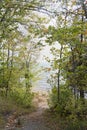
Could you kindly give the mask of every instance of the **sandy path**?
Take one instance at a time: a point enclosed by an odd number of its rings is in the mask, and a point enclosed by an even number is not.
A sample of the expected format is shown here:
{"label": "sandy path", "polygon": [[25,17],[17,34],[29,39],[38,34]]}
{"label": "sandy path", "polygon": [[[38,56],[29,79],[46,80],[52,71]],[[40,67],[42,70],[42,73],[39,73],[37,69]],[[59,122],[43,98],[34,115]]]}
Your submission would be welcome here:
{"label": "sandy path", "polygon": [[53,123],[49,121],[50,117],[48,117],[44,116],[44,114],[45,110],[49,108],[47,102],[47,98],[49,97],[45,94],[41,93],[37,95],[36,95],[33,102],[36,107],[37,105],[36,109],[37,110],[28,115],[23,115],[25,116],[20,117],[21,126],[17,126],[12,128],[11,127],[8,129],[6,127],[6,130],[55,130],[59,130],[58,127],[57,128],[54,122]]}
{"label": "sandy path", "polygon": [[46,93],[41,93],[41,92],[37,94],[36,93],[35,99],[34,97],[33,103],[36,107],[36,110],[30,114],[28,115],[21,116],[20,119],[21,125],[19,126],[18,127],[15,123],[15,121],[18,119],[14,120],[11,118],[14,116],[10,117],[10,123],[7,123],[6,129],[4,130],[50,130],[50,128],[46,125],[45,120],[43,115],[44,111],[48,108],[47,100],[47,96]]}
{"label": "sandy path", "polygon": [[47,108],[48,108],[46,95],[42,94],[41,94],[37,95],[37,96],[34,101],[35,105],[37,105],[37,108],[35,112],[31,113],[31,114],[26,116],[25,119],[23,127],[22,126],[21,130],[49,130],[51,129],[47,127],[44,120],[43,113]]}

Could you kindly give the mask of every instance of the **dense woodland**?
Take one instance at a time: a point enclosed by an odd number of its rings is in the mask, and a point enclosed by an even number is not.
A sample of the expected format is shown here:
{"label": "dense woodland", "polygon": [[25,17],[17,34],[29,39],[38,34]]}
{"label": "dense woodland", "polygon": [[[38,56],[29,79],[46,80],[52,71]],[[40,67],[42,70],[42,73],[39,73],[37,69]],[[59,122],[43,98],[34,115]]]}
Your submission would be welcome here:
{"label": "dense woodland", "polygon": [[[50,64],[50,68],[46,69],[50,74],[48,81],[52,88],[51,92],[49,94],[49,98],[48,102],[50,109],[52,113],[56,113],[55,116],[59,116],[67,121],[71,126],[66,130],[86,130],[87,128],[87,121],[86,123],[87,117],[87,0],[72,0],[68,1],[66,0],[52,1],[47,0],[43,1],[37,0],[1,0],[0,3],[0,102],[3,102],[3,100],[7,100],[9,102],[14,102],[18,105],[24,108],[28,108],[29,109],[32,105],[32,101],[34,97],[34,93],[31,91],[33,86],[34,82],[40,79],[39,74],[43,69],[39,65],[37,61],[39,57],[40,53],[44,46],[49,45],[51,49],[50,50],[51,55],[53,55],[53,59],[47,56],[46,59]],[[50,25],[46,26],[50,21],[51,19],[55,19],[55,25]],[[0,116],[4,112],[0,109]],[[58,5],[57,9],[54,9],[53,4],[55,7]],[[60,46],[57,49],[56,45]],[[44,39],[44,41],[40,39]]]}

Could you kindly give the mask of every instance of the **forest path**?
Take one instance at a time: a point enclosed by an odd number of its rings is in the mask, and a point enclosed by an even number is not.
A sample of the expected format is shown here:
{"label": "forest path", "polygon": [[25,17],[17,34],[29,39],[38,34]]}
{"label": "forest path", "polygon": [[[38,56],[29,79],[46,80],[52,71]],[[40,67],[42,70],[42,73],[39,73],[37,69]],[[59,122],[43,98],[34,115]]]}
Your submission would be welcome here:
{"label": "forest path", "polygon": [[31,115],[27,115],[24,117],[21,118],[24,119],[25,119],[23,125],[24,126],[20,129],[23,130],[49,130],[51,129],[47,126],[45,121],[46,121],[43,115],[44,111],[47,109],[48,109],[47,99],[47,95],[45,94],[40,94],[42,93],[38,94],[39,95],[35,96],[34,102],[33,100],[35,106],[37,106],[36,111],[30,114]]}
{"label": "forest path", "polygon": [[46,114],[45,115],[47,109],[49,109],[47,101],[48,97],[49,96],[45,93],[38,93],[40,94],[36,94],[35,99],[34,97],[33,104],[36,106],[36,110],[31,113],[30,114],[21,116],[20,119],[21,125],[17,126],[19,125],[15,125],[15,127],[6,129],[7,130],[58,130],[60,129],[56,126],[55,122],[53,122],[49,115],[47,117]]}

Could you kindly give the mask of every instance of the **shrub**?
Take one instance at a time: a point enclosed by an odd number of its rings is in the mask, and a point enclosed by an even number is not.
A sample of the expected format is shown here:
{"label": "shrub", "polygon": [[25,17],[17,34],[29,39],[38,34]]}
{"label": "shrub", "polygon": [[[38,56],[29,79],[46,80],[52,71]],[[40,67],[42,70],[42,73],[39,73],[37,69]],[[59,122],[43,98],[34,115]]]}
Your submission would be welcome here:
{"label": "shrub", "polygon": [[30,107],[32,104],[32,100],[34,96],[34,94],[29,91],[30,92],[27,91],[26,93],[26,90],[22,88],[17,88],[13,90],[11,90],[10,95],[11,100],[14,100],[15,102],[16,103],[20,105],[21,105],[26,108],[26,107]]}
{"label": "shrub", "polygon": [[70,110],[69,109],[73,109],[71,108],[68,109],[69,106],[71,107],[72,105],[71,98],[72,100],[72,95],[71,90],[68,89],[67,90],[65,86],[61,86],[60,89],[60,97],[58,102],[58,97],[57,88],[54,86],[49,94],[49,102],[48,102],[50,107],[57,106],[56,109],[57,112],[62,115],[65,113],[67,113],[67,110],[69,113]]}

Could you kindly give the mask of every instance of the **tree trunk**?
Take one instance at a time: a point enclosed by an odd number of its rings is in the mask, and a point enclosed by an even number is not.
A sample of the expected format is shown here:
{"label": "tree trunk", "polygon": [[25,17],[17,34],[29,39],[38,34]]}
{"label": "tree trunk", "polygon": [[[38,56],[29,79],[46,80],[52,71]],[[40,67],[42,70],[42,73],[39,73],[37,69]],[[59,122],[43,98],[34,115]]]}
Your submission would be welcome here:
{"label": "tree trunk", "polygon": [[[58,103],[60,99],[60,64],[59,62],[59,66],[58,75]],[[62,56],[63,45],[61,45],[60,54],[59,58],[60,58],[61,60]]]}
{"label": "tree trunk", "polygon": [[[80,92],[80,98],[83,99],[84,99],[84,91],[81,85]],[[81,43],[83,43],[83,34],[81,34]],[[83,23],[83,18],[84,18],[82,14],[82,21]]]}
{"label": "tree trunk", "polygon": [[83,99],[84,99],[84,90],[82,89],[80,89],[80,98]]}

